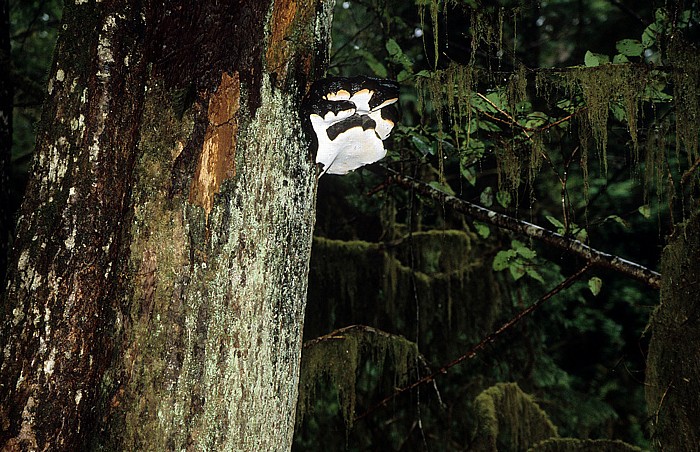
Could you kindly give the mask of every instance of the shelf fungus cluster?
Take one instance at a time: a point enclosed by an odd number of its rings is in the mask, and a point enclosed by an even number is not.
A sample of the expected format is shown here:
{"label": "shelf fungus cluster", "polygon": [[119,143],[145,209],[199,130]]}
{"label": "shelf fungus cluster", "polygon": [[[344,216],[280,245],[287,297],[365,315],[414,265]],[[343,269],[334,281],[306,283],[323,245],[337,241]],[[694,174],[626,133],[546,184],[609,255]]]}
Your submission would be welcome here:
{"label": "shelf fungus cluster", "polygon": [[373,163],[383,158],[386,154],[383,142],[389,135],[398,118],[397,102],[399,95],[399,88],[395,81],[358,76],[349,78],[333,77],[320,80],[313,84],[306,100],[304,109],[305,121],[313,133],[316,161],[320,168],[320,174],[345,174],[367,164]]}

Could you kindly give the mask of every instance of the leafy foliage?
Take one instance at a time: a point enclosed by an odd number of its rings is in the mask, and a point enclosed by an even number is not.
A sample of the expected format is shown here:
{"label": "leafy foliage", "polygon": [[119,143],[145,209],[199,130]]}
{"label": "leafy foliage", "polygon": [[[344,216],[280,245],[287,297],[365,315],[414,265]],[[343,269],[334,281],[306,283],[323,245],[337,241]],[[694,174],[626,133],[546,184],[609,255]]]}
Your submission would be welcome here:
{"label": "leafy foliage", "polygon": [[[550,228],[562,235],[653,268],[657,266],[663,235],[672,231],[674,222],[696,209],[699,174],[697,97],[700,84],[696,69],[698,8],[666,9],[661,5],[636,6],[633,12],[611,2],[562,1],[541,3],[419,0],[413,4],[384,0],[339,3],[336,12],[332,74],[364,73],[393,78],[402,83],[402,121],[394,132],[386,165],[399,172],[417,177],[442,191]],[[631,282],[600,272],[585,278],[538,310],[532,318],[504,334],[478,360],[470,360],[435,381],[440,398],[427,386],[393,400],[392,406],[354,423],[353,429],[336,444],[353,451],[371,444],[394,449],[461,449],[474,440],[473,397],[492,384],[512,380],[537,397],[562,435],[578,438],[617,438],[646,448],[643,390],[645,337],[643,331],[658,294]],[[507,320],[584,264],[562,253],[504,233],[386,184],[377,176],[361,173],[319,188],[319,235],[345,240],[361,238],[390,251],[397,241],[410,248],[402,263],[418,282],[417,257],[431,248],[413,243],[414,234],[455,229],[472,231],[471,247],[484,261],[474,266],[467,279],[493,278],[492,293],[499,299],[497,318]],[[330,328],[364,321],[415,341],[432,369],[439,368],[469,348],[475,340],[459,333],[465,325],[437,307],[455,303],[455,292],[431,291],[421,284],[390,304],[374,297],[357,312],[338,306],[337,288],[324,278],[322,291],[316,293],[312,276],[306,337],[328,333],[318,327],[320,319]],[[355,257],[317,253],[319,262],[348,262]],[[345,206],[330,222],[322,207],[328,203]],[[391,284],[376,292],[384,295],[397,292]],[[372,392],[364,407],[372,407],[378,396]],[[323,436],[324,448],[335,441],[332,436]],[[299,428],[302,438],[309,425],[308,418]],[[313,422],[332,422],[332,413]],[[427,324],[422,317],[432,310],[434,315]],[[401,308],[383,317],[389,306]],[[374,290],[363,284],[363,294]]]}

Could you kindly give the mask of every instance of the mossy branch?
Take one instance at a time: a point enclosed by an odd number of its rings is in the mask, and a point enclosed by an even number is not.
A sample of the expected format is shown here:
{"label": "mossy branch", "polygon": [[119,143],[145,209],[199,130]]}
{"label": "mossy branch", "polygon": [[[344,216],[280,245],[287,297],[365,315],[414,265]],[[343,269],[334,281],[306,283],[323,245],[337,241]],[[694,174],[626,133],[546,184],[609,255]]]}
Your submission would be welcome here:
{"label": "mossy branch", "polygon": [[499,336],[512,327],[541,306],[545,302],[567,288],[576,281],[591,268],[591,263],[587,264],[568,277],[536,301],[509,320],[496,330],[486,336],[478,343],[470,348],[467,352],[428,375],[410,384],[399,389],[376,404],[355,419],[355,421],[365,418],[380,408],[386,406],[392,400],[398,396],[426,383],[432,382],[439,376],[447,373],[448,370],[466,360],[474,358],[477,353],[496,340]]}
{"label": "mossy branch", "polygon": [[536,239],[546,244],[584,259],[591,267],[611,270],[641,282],[654,289],[660,289],[661,275],[656,272],[637,263],[595,249],[575,239],[557,233],[531,223],[508,216],[455,197],[415,179],[390,171],[392,183],[414,190],[418,193],[431,199],[452,210],[468,215],[474,219]]}

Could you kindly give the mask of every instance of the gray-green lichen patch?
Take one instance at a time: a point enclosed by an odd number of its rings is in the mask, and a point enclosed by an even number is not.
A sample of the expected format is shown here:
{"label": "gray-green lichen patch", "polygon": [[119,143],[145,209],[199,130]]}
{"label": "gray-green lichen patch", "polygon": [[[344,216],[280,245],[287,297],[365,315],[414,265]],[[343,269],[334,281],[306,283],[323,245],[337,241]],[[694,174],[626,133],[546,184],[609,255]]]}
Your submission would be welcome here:
{"label": "gray-green lichen patch", "polygon": [[168,97],[158,85],[149,88],[142,138],[143,156],[138,164],[139,182],[134,191],[134,222],[132,227],[131,270],[135,277],[131,308],[127,319],[131,326],[130,345],[124,359],[126,370],[134,374],[123,398],[128,407],[123,419],[126,442],[137,448],[180,449],[194,443],[197,448],[213,450],[282,450],[291,440],[289,421],[295,416],[301,340],[315,197],[315,171],[304,147],[294,98],[264,82],[261,105],[254,116],[243,123],[236,149],[236,176],[224,182],[207,219],[202,208],[188,203],[185,195],[170,196],[170,169],[192,130],[191,111],[180,121],[167,102]]}

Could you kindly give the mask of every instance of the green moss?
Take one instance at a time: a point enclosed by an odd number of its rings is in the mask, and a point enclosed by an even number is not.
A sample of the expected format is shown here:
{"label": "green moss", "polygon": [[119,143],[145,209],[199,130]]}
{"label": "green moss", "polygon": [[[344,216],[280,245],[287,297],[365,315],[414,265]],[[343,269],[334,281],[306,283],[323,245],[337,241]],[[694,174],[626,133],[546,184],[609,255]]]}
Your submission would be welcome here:
{"label": "green moss", "polygon": [[523,392],[516,383],[499,383],[483,391],[475,400],[475,412],[478,422],[476,437],[473,446],[473,450],[484,451],[519,451],[526,450],[531,446],[546,439],[557,436],[557,430],[548,417],[531,396]]}
{"label": "green moss", "polygon": [[321,335],[333,328],[330,319],[341,322],[347,312],[364,313],[368,316],[352,321],[382,327],[384,318],[392,318],[399,327],[405,326],[405,312],[416,310],[416,300],[420,300],[419,320],[422,331],[434,327],[449,329],[453,321],[470,326],[460,333],[471,340],[477,340],[492,327],[495,314],[499,308],[498,286],[490,272],[480,278],[470,278],[484,264],[479,251],[472,248],[473,237],[462,231],[447,230],[415,233],[396,242],[387,248],[382,245],[359,241],[346,242],[315,237],[311,261],[307,324],[316,329],[308,334]]}
{"label": "green moss", "polygon": [[698,152],[698,145],[700,125],[700,53],[695,46],[678,38],[672,40],[668,53],[669,57],[674,68],[673,75],[673,86],[674,100],[676,104],[676,148],[678,152],[684,147],[689,164],[692,165],[700,156]]}
{"label": "green moss", "polygon": [[589,68],[576,68],[566,73],[564,83],[570,89],[580,90],[586,107],[585,124],[589,130],[582,135],[581,148],[582,152],[586,152],[588,145],[587,139],[588,133],[592,137],[598,151],[599,158],[607,174],[607,157],[608,121],[611,102],[618,102],[624,111],[635,151],[638,149],[637,114],[641,97],[647,82],[647,71],[625,64],[606,64],[597,67]]}
{"label": "green moss", "polygon": [[552,438],[537,444],[528,450],[535,452],[598,452],[602,451],[609,452],[641,452],[641,449],[618,440],[608,440],[602,439],[598,440],[567,438]]}
{"label": "green moss", "polygon": [[646,396],[652,428],[652,443],[660,450],[686,450],[688,445],[700,443],[700,382],[697,377],[700,373],[700,325],[697,320],[700,303],[700,292],[698,288],[698,276],[700,272],[700,211],[684,224],[679,226],[663,252],[661,267],[662,271],[661,302],[654,312],[649,326],[652,333],[647,360]]}
{"label": "green moss", "polygon": [[324,337],[313,340],[306,344],[303,350],[299,390],[298,415],[298,425],[302,422],[304,417],[310,410],[314,397],[317,383],[324,378],[328,378],[337,391],[341,413],[348,429],[352,427],[355,415],[357,378],[359,366],[364,359],[370,359],[381,368],[387,359],[393,367],[395,385],[399,386],[406,383],[409,367],[415,364],[418,356],[417,345],[400,336],[390,334],[371,328],[358,326],[343,329]]}
{"label": "green moss", "polygon": [[[445,230],[416,233],[387,245],[356,241],[345,242],[315,237],[312,253],[305,336],[313,337],[350,322],[389,328],[410,335],[414,327],[407,328],[406,312],[417,312],[420,331],[436,331],[445,336],[454,335],[467,342],[476,342],[493,329],[500,302],[499,290],[491,272],[478,272],[484,263],[473,243],[474,237],[464,231]],[[304,414],[312,404],[318,378],[328,378],[337,389],[340,407],[346,423],[351,424],[354,411],[358,367],[369,357],[379,364],[387,360],[394,370],[398,385],[415,361],[417,351],[415,345],[395,336],[383,336],[357,329],[352,335],[343,333],[339,340],[335,334],[313,346],[314,351],[304,351],[301,387],[300,409]],[[460,324],[460,331],[452,331],[451,324]],[[349,311],[357,314],[345,318]],[[384,319],[392,319],[387,325]]]}

